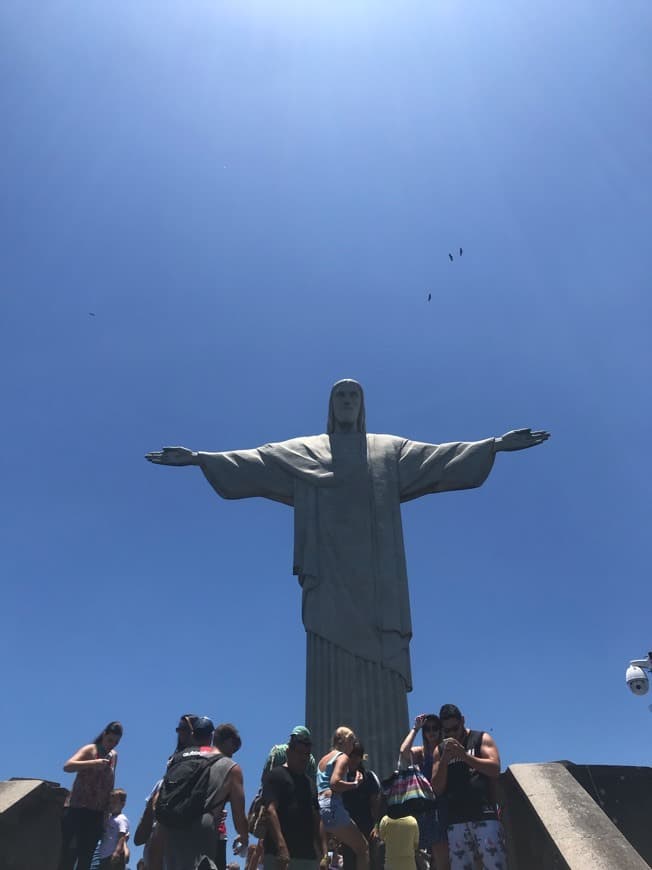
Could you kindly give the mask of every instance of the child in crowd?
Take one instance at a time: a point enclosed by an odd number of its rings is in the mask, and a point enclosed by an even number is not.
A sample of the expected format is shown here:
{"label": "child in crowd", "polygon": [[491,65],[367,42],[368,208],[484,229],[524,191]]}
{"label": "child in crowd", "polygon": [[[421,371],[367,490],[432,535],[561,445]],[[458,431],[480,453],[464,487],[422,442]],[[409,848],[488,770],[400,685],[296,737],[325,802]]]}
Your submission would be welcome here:
{"label": "child in crowd", "polygon": [[123,789],[114,789],[111,793],[109,804],[109,810],[110,814],[105,824],[104,831],[98,850],[99,864],[100,870],[122,870],[126,867],[129,856],[127,841],[129,834],[129,820],[123,812],[127,796]]}
{"label": "child in crowd", "polygon": [[415,856],[419,846],[419,829],[416,819],[412,816],[407,816],[400,818],[392,818],[386,814],[381,820],[379,826],[379,834],[385,845],[385,870],[416,870],[416,863]]}

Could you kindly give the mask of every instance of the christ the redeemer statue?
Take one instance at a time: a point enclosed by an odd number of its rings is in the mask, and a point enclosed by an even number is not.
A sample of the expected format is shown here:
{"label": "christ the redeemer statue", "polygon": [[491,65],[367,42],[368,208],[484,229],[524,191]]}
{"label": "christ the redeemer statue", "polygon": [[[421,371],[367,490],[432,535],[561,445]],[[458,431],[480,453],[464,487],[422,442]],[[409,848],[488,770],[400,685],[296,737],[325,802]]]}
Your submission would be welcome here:
{"label": "christ the redeemer statue", "polygon": [[477,442],[460,442],[436,445],[408,440],[397,436],[366,434],[363,388],[359,383],[349,379],[336,382],[331,392],[326,433],[266,445],[256,449],[215,453],[195,452],[178,446],[145,455],[152,463],[177,466],[198,465],[219,496],[229,499],[263,497],[294,507],[294,571],[302,588],[302,617],[307,636],[306,722],[312,733],[316,757],[327,751],[332,730],[340,724],[350,725],[363,740],[374,768],[385,776],[395,767],[400,744],[409,727],[406,693],[412,689],[409,648],[412,633],[400,504],[427,494],[480,487],[490,473],[496,452],[520,450],[540,444],[550,436],[547,432],[523,429]]}

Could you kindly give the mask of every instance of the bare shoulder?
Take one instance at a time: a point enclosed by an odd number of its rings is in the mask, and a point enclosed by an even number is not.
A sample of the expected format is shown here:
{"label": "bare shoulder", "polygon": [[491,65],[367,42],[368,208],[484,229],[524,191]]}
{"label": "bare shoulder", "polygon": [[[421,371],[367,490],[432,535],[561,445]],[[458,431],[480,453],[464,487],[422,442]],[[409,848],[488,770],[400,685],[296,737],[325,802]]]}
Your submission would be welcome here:
{"label": "bare shoulder", "polygon": [[228,770],[225,781],[229,788],[230,789],[238,788],[242,789],[244,786],[244,779],[242,769],[237,763],[234,763],[232,767]]}
{"label": "bare shoulder", "polygon": [[95,743],[91,743],[83,746],[77,751],[76,756],[81,760],[92,759],[96,759],[98,756],[97,747]]}
{"label": "bare shoulder", "polygon": [[495,751],[497,750],[497,746],[493,737],[487,732],[483,732],[481,744],[481,750],[483,751],[490,750]]}
{"label": "bare shoulder", "polygon": [[320,760],[318,766],[320,771],[324,772],[328,763],[329,763],[333,756],[335,752],[331,751],[323,756]]}

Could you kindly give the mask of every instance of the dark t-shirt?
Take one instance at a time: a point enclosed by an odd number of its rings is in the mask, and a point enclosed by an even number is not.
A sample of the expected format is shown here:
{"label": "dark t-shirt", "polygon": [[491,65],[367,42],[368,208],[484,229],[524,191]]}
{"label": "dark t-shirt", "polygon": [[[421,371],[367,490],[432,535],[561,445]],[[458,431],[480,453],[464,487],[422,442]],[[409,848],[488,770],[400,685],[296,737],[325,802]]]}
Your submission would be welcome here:
{"label": "dark t-shirt", "polygon": [[[463,822],[497,819],[490,778],[471,768],[461,760],[449,763],[448,770],[446,795],[448,807],[448,823],[452,825]],[[461,741],[468,754],[479,757],[483,733],[478,731],[469,731]],[[440,745],[440,752],[444,751]]]}
{"label": "dark t-shirt", "polygon": [[[345,791],[342,795],[343,803],[349,814],[366,837],[374,826],[374,820],[371,810],[371,798],[380,791],[380,786],[376,776],[372,771],[363,770],[363,779],[360,785],[354,790]],[[348,772],[347,781],[354,781],[356,775]]]}
{"label": "dark t-shirt", "polygon": [[[283,765],[268,772],[263,779],[263,803],[267,806],[270,802],[275,802],[282,833],[291,858],[300,859],[315,859],[314,836],[315,827],[314,814],[319,811],[315,784],[304,774],[294,774]],[[264,839],[264,853],[270,855],[276,855],[278,850],[275,838],[270,831]]]}

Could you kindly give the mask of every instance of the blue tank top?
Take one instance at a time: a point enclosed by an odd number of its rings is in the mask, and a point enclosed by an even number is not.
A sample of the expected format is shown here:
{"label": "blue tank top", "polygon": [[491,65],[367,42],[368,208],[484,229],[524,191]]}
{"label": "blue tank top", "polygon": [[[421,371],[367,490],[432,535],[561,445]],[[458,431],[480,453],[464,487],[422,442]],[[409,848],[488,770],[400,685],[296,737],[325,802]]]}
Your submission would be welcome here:
{"label": "blue tank top", "polygon": [[318,766],[316,777],[317,792],[320,793],[331,788],[330,782],[334,766],[337,759],[342,753],[338,751],[331,758],[327,763],[323,772]]}

